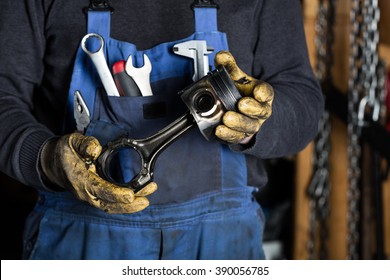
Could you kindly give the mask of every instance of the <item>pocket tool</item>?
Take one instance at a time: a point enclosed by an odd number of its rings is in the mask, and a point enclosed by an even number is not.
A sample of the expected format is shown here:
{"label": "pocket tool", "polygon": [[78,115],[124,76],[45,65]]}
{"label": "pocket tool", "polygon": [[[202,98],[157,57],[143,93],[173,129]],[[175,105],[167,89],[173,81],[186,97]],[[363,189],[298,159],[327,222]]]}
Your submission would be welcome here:
{"label": "pocket tool", "polygon": [[90,122],[90,113],[88,108],[80,92],[81,91],[76,90],[74,93],[74,117],[76,122],[77,130],[83,133],[89,124]]}
{"label": "pocket tool", "polygon": [[121,96],[142,96],[142,95],[138,87],[132,78],[126,73],[125,68],[125,63],[127,63],[123,60],[122,60],[115,62],[112,68],[113,70],[114,82],[115,80],[116,85]]}
{"label": "pocket tool", "polygon": [[143,55],[144,64],[141,68],[137,68],[133,66],[132,56],[129,56],[125,66],[126,72],[134,81],[137,85],[143,97],[144,96],[151,96],[153,95],[150,83],[150,75],[152,68],[151,62],[146,54]]}
{"label": "pocket tool", "polygon": [[[184,133],[197,125],[204,137],[209,141],[214,138],[214,128],[219,124],[223,114],[229,110],[235,110],[237,101],[241,96],[227,72],[223,66],[209,73],[197,82],[179,92],[180,97],[189,109],[187,113],[170,124],[155,134],[149,137],[141,139],[135,139],[123,137],[109,143],[107,145],[97,160],[96,164],[98,173],[107,180],[118,185],[130,188],[136,192],[140,190],[153,180],[154,165],[160,153]],[[120,183],[116,182],[110,171],[115,171],[115,165],[112,165],[114,157],[119,151],[124,149],[134,149],[140,157],[141,161],[141,166],[140,171],[130,182]]]}
{"label": "pocket tool", "polygon": [[[106,61],[103,50],[104,50],[104,40],[99,34],[93,33],[89,33],[82,38],[81,44],[82,48],[86,54],[90,57],[94,64],[108,96],[120,96],[117,88]],[[95,50],[97,42],[99,44],[97,50]],[[92,39],[97,37],[98,41]]]}
{"label": "pocket tool", "polygon": [[193,59],[194,67],[194,74],[192,78],[195,83],[197,81],[206,75],[209,71],[209,61],[207,55],[213,52],[215,50],[211,47],[208,47],[205,40],[192,40],[188,41],[174,45],[173,50],[175,54],[191,58]]}

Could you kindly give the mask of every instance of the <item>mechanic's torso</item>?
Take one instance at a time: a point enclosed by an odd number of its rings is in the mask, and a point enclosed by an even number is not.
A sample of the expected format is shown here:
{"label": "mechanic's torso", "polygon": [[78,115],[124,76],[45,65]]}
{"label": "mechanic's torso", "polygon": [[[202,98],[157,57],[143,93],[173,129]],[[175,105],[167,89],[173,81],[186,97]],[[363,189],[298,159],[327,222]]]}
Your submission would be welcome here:
{"label": "mechanic's torso", "polygon": [[[56,132],[60,131],[70,81],[74,58],[81,39],[86,34],[86,16],[82,9],[88,5],[88,0],[81,1],[77,0],[71,1],[48,0],[43,2],[45,16],[45,35],[46,39],[45,70],[41,91],[35,100],[36,112],[48,112],[49,118],[44,115],[37,115],[38,118]],[[171,0],[159,1],[141,1],[129,0],[127,1],[109,1],[116,11],[112,14],[111,23],[111,37],[116,39],[133,43],[141,50],[150,48],[162,42],[173,41],[187,37],[194,32],[194,25],[193,12],[190,7],[193,2],[192,0],[178,1]],[[252,68],[253,50],[255,46],[257,35],[257,19],[262,1],[253,0],[229,1],[218,1],[214,1],[219,4],[218,17],[218,27],[220,31],[227,33],[229,48],[236,58],[242,69],[250,73]],[[39,6],[42,2],[37,0]],[[57,115],[53,118],[53,112]],[[50,112],[46,109],[50,107]]]}

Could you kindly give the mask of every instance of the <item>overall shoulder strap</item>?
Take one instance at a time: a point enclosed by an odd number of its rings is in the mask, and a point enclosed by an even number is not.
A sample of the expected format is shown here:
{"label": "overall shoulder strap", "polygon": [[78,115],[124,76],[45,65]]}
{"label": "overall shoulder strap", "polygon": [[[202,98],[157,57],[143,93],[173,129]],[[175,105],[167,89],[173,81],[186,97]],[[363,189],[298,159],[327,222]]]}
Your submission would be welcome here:
{"label": "overall shoulder strap", "polygon": [[[85,59],[86,55],[80,46],[77,53],[74,65],[74,69],[70,86],[68,98],[68,103],[66,119],[64,123],[63,131],[68,132],[73,131],[75,127],[75,122],[73,114],[74,108],[74,93],[76,90],[80,90],[80,86],[83,85],[82,96],[88,107],[92,117],[93,115],[95,97],[95,84],[91,77],[87,77],[83,75],[85,67]],[[84,8],[84,11],[87,15],[87,33],[97,33],[107,40],[110,35],[110,20],[113,9],[108,5],[108,1],[96,0],[89,0],[90,3],[88,7]]]}
{"label": "overall shoulder strap", "polygon": [[110,34],[110,25],[111,15],[114,10],[109,4],[109,0],[91,0],[89,5],[84,11],[88,14],[87,29],[87,33],[97,33],[101,35],[105,39],[109,38]]}
{"label": "overall shoulder strap", "polygon": [[207,32],[218,31],[217,20],[217,13],[218,5],[212,0],[195,0],[191,7],[193,9],[195,18],[195,32]]}

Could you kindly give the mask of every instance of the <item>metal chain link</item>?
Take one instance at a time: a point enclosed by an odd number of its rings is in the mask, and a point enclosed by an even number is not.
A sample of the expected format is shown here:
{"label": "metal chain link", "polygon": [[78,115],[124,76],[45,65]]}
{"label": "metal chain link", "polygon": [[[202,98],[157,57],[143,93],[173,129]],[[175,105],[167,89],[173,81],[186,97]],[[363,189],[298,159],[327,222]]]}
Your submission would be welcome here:
{"label": "metal chain link", "polygon": [[[315,138],[315,146],[313,155],[314,161],[314,173],[308,189],[308,193],[310,200],[310,223],[308,247],[308,259],[314,259],[318,258],[323,259],[327,259],[327,248],[326,244],[328,239],[328,218],[330,210],[329,203],[330,186],[329,177],[329,161],[330,143],[329,138],[330,134],[329,113],[326,111],[321,119],[320,124],[321,133]],[[319,255],[317,258],[315,249],[316,239],[316,234],[318,231],[320,235],[319,244]]]}
{"label": "metal chain link", "polygon": [[348,233],[347,240],[348,246],[347,259],[359,259],[360,223],[360,183],[361,171],[360,167],[361,151],[360,141],[362,126],[365,126],[365,117],[369,112],[373,121],[378,121],[380,109],[380,104],[376,96],[378,82],[376,71],[378,63],[377,45],[379,40],[378,26],[379,16],[379,8],[377,0],[351,0],[350,25],[350,46],[349,69],[350,71],[348,84],[349,88],[348,95],[348,157],[349,161],[348,174],[348,180],[349,186],[347,195],[348,199]]}
{"label": "metal chain link", "polygon": [[366,94],[361,100],[359,106],[358,118],[362,125],[364,125],[365,114],[370,110],[371,118],[374,121],[378,121],[380,112],[380,103],[377,94],[378,83],[377,74],[377,68],[379,61],[378,53],[377,49],[379,40],[378,24],[380,16],[380,13],[378,4],[378,0],[365,0],[363,3],[363,7],[362,46],[362,71],[363,87]]}
{"label": "metal chain link", "polygon": [[334,32],[333,28],[335,19],[335,0],[319,0],[318,14],[317,18],[316,31],[315,43],[316,49],[316,55],[317,59],[315,72],[318,79],[322,82],[328,79],[332,79],[332,76],[331,72],[333,64],[333,52]]}
{"label": "metal chain link", "polygon": [[386,93],[387,95],[386,88],[386,62],[382,59],[380,59],[378,63],[377,70],[377,77],[378,85],[376,91],[376,97],[379,102],[380,106],[379,122],[384,126],[387,124],[385,124],[386,120],[387,108],[384,104],[386,104]]}
{"label": "metal chain link", "polygon": [[[331,188],[329,178],[329,156],[331,148],[330,143],[330,137],[331,127],[329,117],[329,112],[325,110],[319,124],[319,131],[314,141],[313,164],[313,173],[312,178],[307,190],[310,201],[309,204],[310,209],[309,236],[307,247],[309,259],[328,259],[327,247],[328,233],[328,219],[330,210],[329,197]],[[320,0],[318,14],[316,29],[316,39],[315,37],[317,62],[316,67],[316,75],[320,82],[325,82],[332,83],[331,69],[333,64],[333,53],[332,48],[334,40],[334,34],[333,30],[335,11],[335,0]],[[316,254],[316,243],[319,244],[319,255]],[[320,237],[318,242],[316,242],[316,232]]]}
{"label": "metal chain link", "polygon": [[348,223],[348,233],[347,240],[348,246],[347,259],[358,259],[358,252],[359,230],[358,226],[360,218],[360,211],[358,206],[360,199],[360,190],[358,184],[360,177],[360,163],[361,149],[359,141],[361,133],[361,128],[358,123],[358,118],[357,118],[361,87],[360,77],[361,75],[359,70],[362,63],[359,59],[362,47],[358,39],[362,37],[361,35],[362,17],[361,0],[351,0],[350,25],[350,46],[349,69],[348,114],[348,158],[349,162],[348,171],[348,182],[349,186],[347,195],[348,203],[348,211],[347,215]]}

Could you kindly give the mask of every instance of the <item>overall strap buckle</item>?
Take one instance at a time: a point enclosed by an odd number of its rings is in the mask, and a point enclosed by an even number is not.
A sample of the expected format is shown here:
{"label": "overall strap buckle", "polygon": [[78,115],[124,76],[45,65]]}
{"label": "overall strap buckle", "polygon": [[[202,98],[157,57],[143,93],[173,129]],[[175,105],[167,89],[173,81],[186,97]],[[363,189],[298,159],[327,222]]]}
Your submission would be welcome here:
{"label": "overall strap buckle", "polygon": [[220,7],[212,0],[195,0],[193,4],[191,6],[192,9],[197,8],[214,8],[218,9]]}
{"label": "overall strap buckle", "polygon": [[90,2],[89,6],[84,8],[84,11],[85,13],[91,11],[104,11],[102,12],[109,11],[111,14],[115,12],[114,11],[113,7],[111,7],[108,0],[90,0]]}

